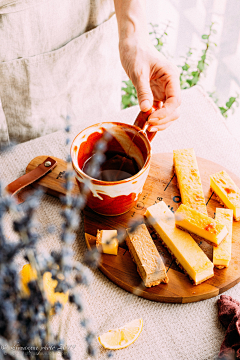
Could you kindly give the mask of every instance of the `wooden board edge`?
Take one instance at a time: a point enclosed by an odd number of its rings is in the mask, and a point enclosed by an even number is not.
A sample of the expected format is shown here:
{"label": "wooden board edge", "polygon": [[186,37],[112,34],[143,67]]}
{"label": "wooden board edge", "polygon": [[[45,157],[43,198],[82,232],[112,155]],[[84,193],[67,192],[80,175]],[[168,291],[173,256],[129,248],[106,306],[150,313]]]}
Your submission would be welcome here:
{"label": "wooden board edge", "polygon": [[182,303],[190,303],[197,302],[209,299],[215,297],[219,295],[219,289],[215,287],[213,287],[212,291],[207,293],[207,292],[200,295],[193,296],[189,297],[188,296],[184,297]]}
{"label": "wooden board edge", "polygon": [[240,282],[240,277],[237,279],[236,279],[230,283],[229,283],[226,285],[222,287],[219,287],[219,294],[221,294],[225,292],[230,289],[236,285]]}

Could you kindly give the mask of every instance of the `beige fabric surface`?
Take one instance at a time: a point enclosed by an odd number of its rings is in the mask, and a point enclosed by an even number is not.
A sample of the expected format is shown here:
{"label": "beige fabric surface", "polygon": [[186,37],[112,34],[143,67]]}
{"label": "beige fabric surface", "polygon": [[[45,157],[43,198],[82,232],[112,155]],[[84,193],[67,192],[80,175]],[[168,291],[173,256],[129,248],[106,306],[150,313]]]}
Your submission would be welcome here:
{"label": "beige fabric surface", "polygon": [[108,19],[114,12],[114,5],[113,0],[61,0],[61,4],[58,0],[0,0],[1,27],[0,30],[0,61],[5,62],[20,58],[33,56],[59,49],[73,39],[98,26]]}
{"label": "beige fabric surface", "polygon": [[14,1],[0,0],[0,15],[1,19],[0,34],[0,103],[0,144],[8,139],[23,142],[64,128],[65,122],[64,118],[70,107],[75,115],[71,121],[76,125],[85,120],[93,117],[106,115],[109,111],[120,111],[121,69],[118,47],[118,32],[113,0],[47,0],[22,0]]}
{"label": "beige fabric surface", "polygon": [[[163,360],[213,360],[219,350],[225,331],[218,320],[216,302],[218,297],[196,303],[186,304],[169,304],[153,302],[141,298],[126,292],[107,279],[99,270],[91,271],[92,284],[90,288],[80,287],[85,301],[86,310],[85,315],[91,319],[91,325],[97,335],[126,323],[136,318],[143,317],[143,330],[138,340],[128,348],[115,352],[114,359]],[[172,124],[167,130],[157,134],[152,144],[154,153],[170,152],[174,149],[186,147],[194,147],[196,155],[219,163],[240,177],[240,145],[227,130],[222,118],[217,109],[207,95],[198,87],[182,91],[182,114],[180,119]],[[65,145],[65,134],[60,131],[19,145],[0,157],[1,179],[8,183],[24,173],[25,168],[32,158],[39,155],[52,155],[63,158],[69,153]],[[58,249],[60,245],[59,238],[61,219],[59,214],[60,206],[59,200],[53,197],[45,195],[38,212],[38,219],[42,226],[42,233],[43,237],[39,246],[40,251],[49,251],[54,248]],[[74,360],[87,359],[84,352],[85,346],[84,331],[79,325],[79,316],[73,308],[66,306],[63,318],[63,332],[67,337],[69,345],[76,345],[74,351]],[[132,124],[138,112],[138,107],[135,107],[104,117],[103,121],[120,121]],[[81,259],[86,249],[84,238],[84,231],[82,223],[73,247],[76,252],[76,259]],[[82,122],[78,128],[73,128],[70,136],[74,137],[78,131],[89,125],[101,120],[93,117],[90,121]],[[225,293],[239,300],[240,296],[240,283]],[[47,235],[46,226],[50,223],[55,224],[58,229],[57,234]],[[99,346],[99,354],[97,359],[106,359],[106,351]]]}

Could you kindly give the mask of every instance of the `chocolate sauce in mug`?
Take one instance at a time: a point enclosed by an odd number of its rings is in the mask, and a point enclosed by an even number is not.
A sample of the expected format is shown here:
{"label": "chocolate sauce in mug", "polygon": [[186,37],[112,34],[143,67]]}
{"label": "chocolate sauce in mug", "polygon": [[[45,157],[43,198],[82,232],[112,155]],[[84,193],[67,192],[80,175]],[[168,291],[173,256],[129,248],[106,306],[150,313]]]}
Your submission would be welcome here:
{"label": "chocolate sauce in mug", "polygon": [[[106,151],[105,156],[105,160],[101,166],[98,173],[93,178],[104,181],[110,181],[110,182],[123,180],[133,176],[140,171],[135,159],[123,153],[116,151]],[[82,171],[84,171],[87,175],[91,176],[89,170],[90,160],[96,155],[94,155],[87,159],[83,166]]]}

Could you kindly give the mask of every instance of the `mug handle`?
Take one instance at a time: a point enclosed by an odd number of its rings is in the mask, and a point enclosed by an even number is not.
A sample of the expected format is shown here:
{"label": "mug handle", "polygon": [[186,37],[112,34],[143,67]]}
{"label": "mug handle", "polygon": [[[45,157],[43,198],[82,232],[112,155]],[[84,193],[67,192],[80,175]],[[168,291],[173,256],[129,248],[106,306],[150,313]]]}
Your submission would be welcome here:
{"label": "mug handle", "polygon": [[[140,112],[137,117],[134,123],[134,125],[139,127],[140,129],[144,129],[144,127],[147,123],[148,117],[151,115],[152,111],[153,110],[148,110],[150,111],[144,112],[140,111]],[[147,129],[146,134],[146,135],[149,141],[151,142],[155,136],[157,132],[149,132]]]}

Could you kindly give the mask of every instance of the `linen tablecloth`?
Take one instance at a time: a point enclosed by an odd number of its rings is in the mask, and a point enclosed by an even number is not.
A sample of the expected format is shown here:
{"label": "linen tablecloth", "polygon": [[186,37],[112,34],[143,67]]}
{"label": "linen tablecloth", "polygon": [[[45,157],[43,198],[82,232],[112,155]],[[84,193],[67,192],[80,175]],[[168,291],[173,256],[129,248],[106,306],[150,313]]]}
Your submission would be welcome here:
{"label": "linen tablecloth", "polygon": [[[137,341],[127,348],[114,352],[114,359],[149,360],[213,360],[219,351],[225,332],[217,317],[217,297],[199,302],[186,304],[170,304],[153,302],[133,295],[123,290],[111,282],[98,270],[93,271],[89,270],[92,285],[88,288],[80,287],[84,299],[85,307],[84,315],[91,320],[91,326],[98,335],[122,325],[136,318],[143,318],[143,330]],[[240,177],[240,143],[228,132],[224,121],[215,105],[205,92],[198,86],[191,89],[182,91],[182,97],[181,118],[173,123],[167,130],[158,133],[152,143],[153,153],[172,152],[173,149],[194,147],[196,155],[220,164]],[[58,132],[18,145],[0,157],[1,178],[7,184],[23,174],[28,163],[35,157],[39,155],[51,155],[64,159],[69,152],[69,148],[65,144],[66,135],[62,130]],[[42,239],[38,247],[40,251],[49,251],[60,248],[59,236],[61,229],[60,202],[57,198],[45,195],[37,212],[38,220],[41,224]],[[75,345],[73,352],[73,359],[88,359],[85,352],[86,344],[84,339],[85,331],[79,324],[80,317],[73,307],[67,305],[64,310],[62,331],[65,335],[69,345]],[[70,134],[72,138],[82,129],[94,123],[102,121],[118,121],[132,124],[139,111],[137,106],[120,112],[111,114],[103,119],[93,118],[91,122],[87,121],[72,129]],[[74,244],[75,256],[80,261],[86,249],[82,222]],[[225,293],[240,301],[240,283]],[[46,230],[49,224],[54,224],[58,227],[56,233],[49,235]],[[97,359],[106,359],[106,351],[99,346]]]}

